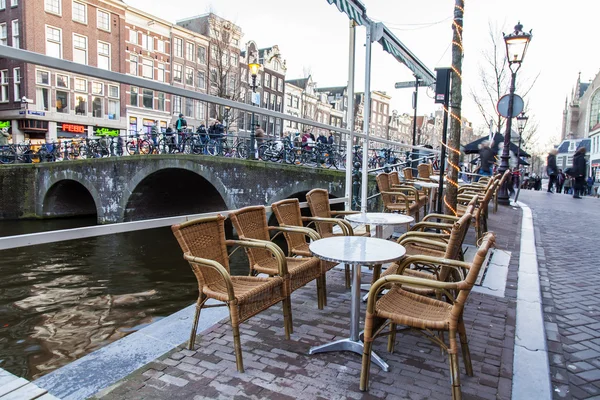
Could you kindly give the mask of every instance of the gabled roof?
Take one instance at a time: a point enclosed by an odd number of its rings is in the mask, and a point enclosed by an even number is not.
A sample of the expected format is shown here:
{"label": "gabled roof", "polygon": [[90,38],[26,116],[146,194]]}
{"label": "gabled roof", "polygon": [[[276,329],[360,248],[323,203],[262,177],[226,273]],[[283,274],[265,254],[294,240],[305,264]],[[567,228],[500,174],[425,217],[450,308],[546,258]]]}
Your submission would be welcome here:
{"label": "gabled roof", "polygon": [[580,87],[579,98],[581,98],[584,94],[590,85],[590,83],[580,83]]}
{"label": "gabled roof", "polygon": [[[569,149],[570,145],[570,143],[578,139],[573,139],[569,140],[565,140],[559,145],[558,149],[558,153],[564,153],[562,154],[570,153]],[[576,144],[575,149],[577,149],[581,147],[585,147],[588,153],[591,151],[591,141],[589,138],[585,138],[577,142],[577,141],[574,143]]]}
{"label": "gabled roof", "polygon": [[346,86],[339,86],[337,87],[332,87],[316,88],[315,90],[318,92],[324,93],[328,93],[333,95],[338,94],[343,95],[345,90],[346,90]]}
{"label": "gabled roof", "polygon": [[300,88],[305,89],[307,88],[307,84],[309,80],[309,77],[306,78],[289,80],[287,80],[284,82],[295,86],[296,86]]}

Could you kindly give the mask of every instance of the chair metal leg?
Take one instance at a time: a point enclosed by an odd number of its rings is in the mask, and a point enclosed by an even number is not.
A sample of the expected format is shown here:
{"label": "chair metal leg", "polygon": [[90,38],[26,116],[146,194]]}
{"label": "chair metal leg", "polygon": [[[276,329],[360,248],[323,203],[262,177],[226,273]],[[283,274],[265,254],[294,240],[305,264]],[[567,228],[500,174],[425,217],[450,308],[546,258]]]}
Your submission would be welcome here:
{"label": "chair metal leg", "polygon": [[193,350],[193,348],[195,341],[198,324],[201,311],[202,308],[207,299],[207,297],[201,292],[197,301],[195,314],[192,328],[188,345],[188,350]]}
{"label": "chair metal leg", "polygon": [[454,353],[449,354],[450,369],[450,373],[452,393],[452,400],[461,400],[462,398],[460,379],[460,373],[458,363],[458,354]]}
{"label": "chair metal leg", "polygon": [[474,376],[472,365],[469,348],[468,343],[468,339],[466,334],[466,330],[464,325],[464,321],[461,319],[458,324],[458,331],[460,340],[463,359],[465,366],[466,374],[469,376]]}
{"label": "chair metal leg", "polygon": [[388,349],[387,347],[388,352],[393,353],[394,351],[396,338],[396,334],[397,324],[392,322],[390,322],[390,334],[388,338]]}
{"label": "chair metal leg", "polygon": [[373,284],[379,279],[381,274],[382,266],[381,264],[377,264],[373,266],[373,271],[371,284]]}
{"label": "chair metal leg", "polygon": [[349,264],[345,264],[345,283],[346,289],[349,289],[351,286],[351,279],[350,268]]}
{"label": "chair metal leg", "polygon": [[327,307],[327,287],[326,274],[327,273],[323,272],[322,281],[322,286],[321,288],[322,292],[323,306],[326,307]]}
{"label": "chair metal leg", "polygon": [[290,336],[293,332],[292,314],[291,305],[291,301],[289,296],[283,299],[282,305],[284,316],[284,323],[285,337],[288,341],[290,338]]}
{"label": "chair metal leg", "polygon": [[239,329],[239,323],[234,326],[233,317],[232,320],[232,327],[233,333],[234,345],[236,360],[237,370],[242,373],[244,372],[241,343]]}
{"label": "chair metal leg", "polygon": [[371,358],[372,342],[370,337],[368,341],[365,336],[364,351],[363,349],[362,364],[360,380],[360,391],[368,391],[370,371]]}
{"label": "chair metal leg", "polygon": [[323,293],[322,289],[323,285],[323,274],[316,279],[317,293],[318,310],[322,310],[323,308]]}

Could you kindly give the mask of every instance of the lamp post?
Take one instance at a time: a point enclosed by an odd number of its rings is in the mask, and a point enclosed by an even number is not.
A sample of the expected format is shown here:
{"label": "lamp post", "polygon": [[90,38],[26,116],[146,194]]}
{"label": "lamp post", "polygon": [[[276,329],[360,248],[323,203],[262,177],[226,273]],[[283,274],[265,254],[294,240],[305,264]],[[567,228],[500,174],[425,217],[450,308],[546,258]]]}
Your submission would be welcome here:
{"label": "lamp post", "polygon": [[519,171],[519,175],[518,186],[516,194],[514,200],[515,204],[518,200],[521,186],[521,179],[522,179],[519,166],[520,160],[520,150],[522,138],[522,134],[526,126],[529,116],[528,118],[523,111],[517,118],[517,124],[519,135],[519,139],[517,153],[517,168]]}
{"label": "lamp post", "polygon": [[[514,32],[504,36],[504,40],[506,45],[507,59],[511,73],[511,79],[507,117],[505,134],[504,135],[504,146],[501,158],[501,164],[499,170],[499,174],[504,174],[509,167],[510,149],[510,138],[511,136],[514,100],[516,76],[526,53],[527,48],[532,37],[531,30],[529,33],[523,32],[523,26],[519,22],[514,28]],[[509,205],[510,201],[508,191],[508,179],[503,186],[499,190],[498,201],[500,204]]]}
{"label": "lamp post", "polygon": [[[251,84],[253,96],[252,97],[252,102],[254,105],[254,93],[256,93],[256,80],[259,70],[261,66],[259,63],[251,63],[248,65],[252,78],[252,84]],[[255,159],[255,115],[253,111],[252,116],[251,128],[250,143],[250,149],[248,155],[249,159]]]}

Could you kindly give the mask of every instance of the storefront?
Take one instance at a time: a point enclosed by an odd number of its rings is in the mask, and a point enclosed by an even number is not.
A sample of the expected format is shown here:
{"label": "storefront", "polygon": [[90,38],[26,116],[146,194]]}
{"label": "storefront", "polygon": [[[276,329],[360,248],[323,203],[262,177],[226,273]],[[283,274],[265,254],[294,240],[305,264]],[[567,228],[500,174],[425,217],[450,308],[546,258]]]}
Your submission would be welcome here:
{"label": "storefront", "polygon": [[95,126],[93,128],[93,132],[95,136],[101,136],[116,137],[120,135],[120,129],[116,128],[112,128]]}
{"label": "storefront", "polygon": [[27,119],[18,120],[18,128],[23,134],[23,139],[26,141],[30,141],[32,145],[40,145],[46,143],[46,137],[48,133],[48,121],[41,120]]}
{"label": "storefront", "polygon": [[140,133],[146,134],[150,134],[153,127],[156,123],[158,132],[164,133],[166,131],[168,124],[166,120],[160,119],[156,119],[146,118],[134,116],[129,116],[129,135],[132,135]]}
{"label": "storefront", "polygon": [[598,182],[600,181],[600,159],[593,159],[595,160],[591,160],[590,164],[591,168],[591,176],[595,177],[595,181]]}
{"label": "storefront", "polygon": [[57,123],[57,139],[82,139],[87,137],[88,130],[87,126],[78,124],[64,123]]}

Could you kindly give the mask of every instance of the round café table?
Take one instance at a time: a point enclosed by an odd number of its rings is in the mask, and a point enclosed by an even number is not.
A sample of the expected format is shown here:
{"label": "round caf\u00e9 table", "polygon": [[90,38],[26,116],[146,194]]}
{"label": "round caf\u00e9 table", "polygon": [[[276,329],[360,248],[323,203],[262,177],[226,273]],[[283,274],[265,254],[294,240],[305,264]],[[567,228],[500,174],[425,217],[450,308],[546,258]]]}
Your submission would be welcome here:
{"label": "round caf\u00e9 table", "polygon": [[[381,264],[397,260],[405,255],[405,248],[397,243],[383,239],[357,236],[339,236],[317,240],[311,243],[309,247],[312,254],[323,260],[340,263],[353,264],[353,270],[350,318],[350,337],[310,348],[309,354],[336,351],[349,351],[359,354],[363,353],[364,345],[359,336],[360,330],[360,295],[361,265],[370,265]],[[390,370],[388,364],[372,351],[372,362],[386,371]]]}
{"label": "round caf\u00e9 table", "polygon": [[359,213],[347,215],[346,214],[345,219],[350,222],[368,225],[376,227],[376,238],[383,238],[383,226],[390,225],[392,226],[406,224],[414,222],[414,217],[402,214],[385,213],[375,212],[369,212],[367,213]]}

